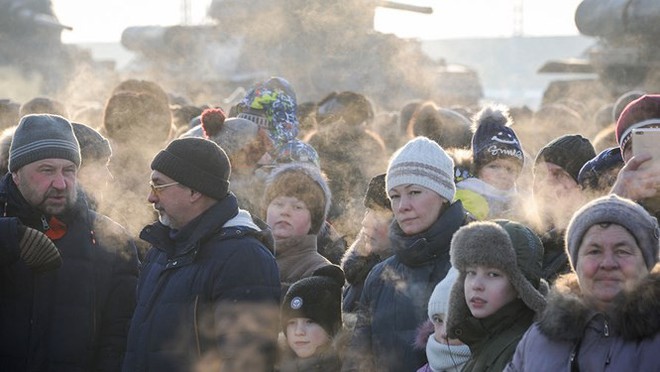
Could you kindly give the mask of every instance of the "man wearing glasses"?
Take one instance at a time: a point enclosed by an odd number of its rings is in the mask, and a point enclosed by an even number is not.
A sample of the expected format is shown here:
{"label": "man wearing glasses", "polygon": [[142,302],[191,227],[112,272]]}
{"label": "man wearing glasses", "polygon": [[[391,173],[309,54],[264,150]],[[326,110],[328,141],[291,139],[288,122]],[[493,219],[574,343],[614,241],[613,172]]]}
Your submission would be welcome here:
{"label": "man wearing glasses", "polygon": [[[136,304],[134,296],[138,272],[136,246],[123,228],[108,218],[89,209],[85,195],[78,188],[78,173],[81,163],[80,148],[70,122],[61,116],[40,114],[23,116],[15,132],[9,153],[9,171],[0,182],[0,223],[17,223],[18,227],[3,229],[0,236],[0,369],[10,371],[113,371],[119,370],[126,343],[127,329]],[[61,256],[61,266],[48,271],[36,269],[26,257],[39,257],[41,253],[26,256],[17,252],[24,239],[17,239],[16,234],[22,225],[41,232],[47,242],[54,242]]]}
{"label": "man wearing glasses", "polygon": [[207,369],[256,371],[272,369],[277,333],[280,281],[270,231],[263,231],[255,224],[247,211],[239,209],[236,197],[229,191],[230,163],[225,151],[212,141],[193,137],[174,140],[155,156],[151,164],[151,191],[147,199],[158,213],[158,221],[144,228],[139,236],[151,245],[142,265],[137,294],[138,305],[130,329],[123,371],[186,371]]}

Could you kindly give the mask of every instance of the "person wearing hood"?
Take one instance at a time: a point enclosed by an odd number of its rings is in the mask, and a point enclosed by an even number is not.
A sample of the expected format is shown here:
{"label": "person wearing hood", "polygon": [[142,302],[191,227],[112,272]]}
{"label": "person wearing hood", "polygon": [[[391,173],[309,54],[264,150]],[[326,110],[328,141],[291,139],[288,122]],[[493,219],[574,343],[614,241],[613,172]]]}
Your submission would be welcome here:
{"label": "person wearing hood", "polygon": [[658,239],[660,232],[657,220],[638,204],[615,195],[610,195],[593,200],[577,211],[570,222],[566,234],[566,247],[572,271],[557,280],[549,296],[546,309],[538,321],[529,329],[520,342],[506,371],[657,371],[660,365],[660,268],[658,264]]}
{"label": "person wearing hood", "polygon": [[271,227],[275,241],[275,256],[280,272],[280,278],[283,295],[289,286],[300,279],[310,276],[316,270],[322,267],[331,265],[331,262],[320,254],[317,247],[317,237],[326,218],[331,201],[331,193],[323,175],[317,167],[304,163],[286,163],[276,167],[272,172],[266,182],[264,205],[264,212],[267,224]]}
{"label": "person wearing hood", "polygon": [[451,243],[451,253],[452,264],[460,273],[451,290],[449,301],[448,317],[446,321],[448,337],[458,339],[469,346],[471,354],[462,371],[501,371],[511,359],[518,343],[535,318],[545,308],[548,285],[541,276],[543,249],[541,241],[530,228],[514,221],[503,220],[476,222],[460,229],[454,236]]}
{"label": "person wearing hood", "polygon": [[147,199],[158,213],[158,221],[145,227],[139,237],[152,245],[142,263],[137,292],[137,308],[131,323],[123,371],[186,371],[208,368],[227,370],[267,371],[273,368],[277,339],[277,320],[280,295],[279,271],[273,254],[272,239],[269,231],[260,229],[247,211],[239,209],[236,197],[229,192],[230,162],[224,150],[212,141],[200,138],[175,139],[151,161],[151,191]]}
{"label": "person wearing hood", "polygon": [[427,363],[425,351],[413,348],[417,326],[427,319],[427,302],[437,283],[444,278],[450,267],[449,248],[452,235],[462,226],[474,220],[464,209],[460,201],[453,202],[456,189],[453,178],[454,162],[437,143],[425,137],[417,137],[395,152],[390,160],[386,175],[386,187],[394,215],[394,219],[390,227],[390,238],[394,254],[375,266],[367,277],[358,305],[356,326],[343,367],[344,371],[415,371]]}

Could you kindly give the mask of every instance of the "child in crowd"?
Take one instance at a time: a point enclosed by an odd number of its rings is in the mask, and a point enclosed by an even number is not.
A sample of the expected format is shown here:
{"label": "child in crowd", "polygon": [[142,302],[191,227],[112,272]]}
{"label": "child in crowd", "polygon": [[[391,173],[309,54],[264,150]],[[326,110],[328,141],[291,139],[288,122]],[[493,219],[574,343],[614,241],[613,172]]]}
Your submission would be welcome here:
{"label": "child in crowd", "polygon": [[280,273],[283,292],[293,283],[312,274],[315,270],[332,263],[317,252],[317,236],[327,216],[331,200],[331,193],[324,177],[319,169],[307,163],[290,163],[277,166],[272,172],[266,182],[264,205],[267,224],[271,227],[275,242],[275,254]]}
{"label": "child in crowd", "polygon": [[546,302],[544,296],[547,291],[547,284],[541,278],[541,266],[543,255],[543,248],[540,240],[530,228],[516,222],[505,220],[475,222],[460,229],[454,236],[451,243],[451,256],[452,264],[460,273],[450,295],[447,325],[449,338],[457,338],[469,346],[471,355],[462,371],[501,371],[512,358],[518,343],[537,315],[544,309]]}
{"label": "child in crowd", "polygon": [[502,106],[488,106],[481,110],[475,117],[473,125],[474,134],[472,138],[472,164],[469,172],[460,176],[456,186],[456,198],[462,201],[465,208],[479,220],[499,218],[512,218],[516,215],[512,210],[515,199],[518,195],[516,184],[524,163],[524,157],[520,142],[511,126],[512,122],[507,110]]}
{"label": "child in crowd", "polygon": [[340,352],[342,323],[341,314],[341,293],[344,282],[344,274],[338,266],[330,265],[315,271],[312,276],[299,280],[290,287],[283,300],[281,307],[281,325],[287,345],[280,344],[280,360],[276,369],[280,372],[299,371],[315,371],[332,372],[341,370]]}
{"label": "child in crowd", "polygon": [[[427,336],[427,340],[417,340],[421,344],[426,341],[425,347],[427,358],[429,362],[416,372],[460,372],[470,356],[470,352],[469,347],[457,339],[451,339],[447,338],[446,324],[448,309],[450,291],[457,278],[459,273],[455,268],[451,268],[444,279],[437,284],[429,300],[428,309],[429,322],[431,322],[434,332]],[[426,328],[425,324],[422,331]],[[420,335],[423,337],[427,335]]]}

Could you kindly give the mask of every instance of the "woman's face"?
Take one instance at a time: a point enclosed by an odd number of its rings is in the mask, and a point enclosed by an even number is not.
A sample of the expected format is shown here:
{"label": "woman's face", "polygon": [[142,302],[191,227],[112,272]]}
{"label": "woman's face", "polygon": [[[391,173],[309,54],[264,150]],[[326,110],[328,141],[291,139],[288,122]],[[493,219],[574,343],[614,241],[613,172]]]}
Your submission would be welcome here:
{"label": "woman's face", "polygon": [[466,275],[464,284],[465,300],[473,316],[478,319],[485,318],[495,313],[501,308],[516,299],[517,292],[511,283],[507,275],[499,269],[482,266],[470,266],[466,268]]}
{"label": "woman's face", "polygon": [[582,242],[578,249],[578,255],[576,269],[580,288],[584,296],[593,301],[601,309],[606,309],[621,290],[633,288],[648,272],[642,253],[634,238],[624,227],[614,224],[591,226],[584,235]]}
{"label": "woman's face", "polygon": [[288,345],[296,354],[300,358],[308,358],[314,355],[318,348],[330,342],[330,338],[326,331],[319,324],[308,318],[292,318],[287,322],[286,335]]}
{"label": "woman's face", "polygon": [[414,235],[425,231],[439,218],[443,205],[448,201],[432,190],[419,185],[409,184],[395,187],[389,190],[389,194],[395,218],[400,228],[407,235]]}

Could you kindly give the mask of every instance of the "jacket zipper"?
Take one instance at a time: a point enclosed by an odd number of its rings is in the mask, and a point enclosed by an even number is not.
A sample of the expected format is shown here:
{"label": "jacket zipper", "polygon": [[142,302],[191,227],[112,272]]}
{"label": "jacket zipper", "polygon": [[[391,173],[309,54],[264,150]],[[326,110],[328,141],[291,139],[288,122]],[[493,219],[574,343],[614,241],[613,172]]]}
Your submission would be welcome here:
{"label": "jacket zipper", "polygon": [[198,357],[201,357],[202,353],[201,354],[201,349],[198,322],[198,311],[199,299],[199,295],[195,296],[193,311],[193,327],[197,352]]}

